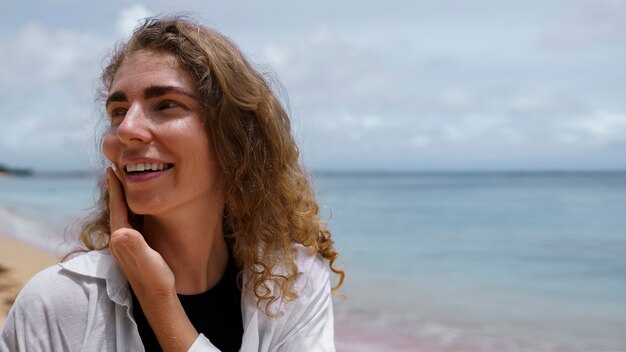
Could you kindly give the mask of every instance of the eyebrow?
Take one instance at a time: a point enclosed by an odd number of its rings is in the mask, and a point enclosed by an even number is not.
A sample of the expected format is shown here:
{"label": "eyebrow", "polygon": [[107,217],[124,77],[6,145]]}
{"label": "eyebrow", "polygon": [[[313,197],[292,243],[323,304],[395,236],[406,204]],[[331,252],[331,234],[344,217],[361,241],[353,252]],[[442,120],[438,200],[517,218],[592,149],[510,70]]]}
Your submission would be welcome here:
{"label": "eyebrow", "polygon": [[125,93],[117,91],[117,92],[112,93],[107,99],[105,105],[107,108],[111,103],[116,102],[128,102],[128,99]]}
{"label": "eyebrow", "polygon": [[172,93],[186,96],[195,100],[198,98],[192,93],[180,88],[173,86],[149,86],[144,91],[144,98],[149,99],[161,96]]}
{"label": "eyebrow", "polygon": [[[180,88],[173,86],[151,86],[144,89],[144,99],[149,99],[154,98],[173,93],[183,95],[198,101],[198,98],[192,93]],[[105,106],[108,107],[111,103],[116,102],[128,102],[128,99],[125,93],[120,91],[116,91],[109,96],[106,101]]]}

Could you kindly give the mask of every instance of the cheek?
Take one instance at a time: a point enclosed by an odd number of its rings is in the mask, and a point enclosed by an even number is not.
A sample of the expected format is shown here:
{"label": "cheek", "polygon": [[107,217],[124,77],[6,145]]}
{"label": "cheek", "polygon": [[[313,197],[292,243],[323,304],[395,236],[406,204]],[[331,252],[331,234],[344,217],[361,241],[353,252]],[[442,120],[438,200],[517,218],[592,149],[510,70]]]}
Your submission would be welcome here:
{"label": "cheek", "polygon": [[116,161],[116,152],[118,148],[119,144],[119,140],[117,136],[110,131],[108,131],[104,137],[102,144],[102,151],[106,158],[110,161]]}

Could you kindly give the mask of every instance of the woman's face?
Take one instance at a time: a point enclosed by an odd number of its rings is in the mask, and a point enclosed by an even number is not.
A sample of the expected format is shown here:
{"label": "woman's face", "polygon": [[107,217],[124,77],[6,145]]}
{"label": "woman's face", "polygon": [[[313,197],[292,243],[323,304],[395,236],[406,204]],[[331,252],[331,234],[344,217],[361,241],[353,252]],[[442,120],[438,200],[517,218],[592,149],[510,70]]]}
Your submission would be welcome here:
{"label": "woman's face", "polygon": [[103,153],[117,168],[116,173],[123,186],[127,202],[131,210],[137,214],[156,215],[178,210],[185,210],[187,206],[213,207],[222,203],[221,189],[215,156],[201,120],[201,109],[192,77],[180,68],[176,58],[168,54],[144,51],[130,55],[118,69],[113,79],[106,104],[110,125],[103,142]]}

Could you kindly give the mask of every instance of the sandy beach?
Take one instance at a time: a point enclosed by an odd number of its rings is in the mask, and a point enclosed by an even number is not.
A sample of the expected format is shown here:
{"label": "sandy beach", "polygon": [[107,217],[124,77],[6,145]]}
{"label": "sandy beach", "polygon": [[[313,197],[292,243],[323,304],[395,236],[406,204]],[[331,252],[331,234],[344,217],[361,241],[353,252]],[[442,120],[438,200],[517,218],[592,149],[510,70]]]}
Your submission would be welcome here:
{"label": "sandy beach", "polygon": [[46,267],[54,264],[59,261],[54,255],[36,247],[19,241],[4,235],[0,235],[0,329],[4,324],[5,319],[15,297],[27,281],[36,273]]}

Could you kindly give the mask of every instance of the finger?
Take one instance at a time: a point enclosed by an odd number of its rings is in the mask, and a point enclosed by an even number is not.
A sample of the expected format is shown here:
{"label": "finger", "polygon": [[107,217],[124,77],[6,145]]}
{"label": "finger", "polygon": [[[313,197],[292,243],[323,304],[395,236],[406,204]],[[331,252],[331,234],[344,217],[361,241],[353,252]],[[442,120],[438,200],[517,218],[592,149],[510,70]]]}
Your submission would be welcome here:
{"label": "finger", "polygon": [[131,226],[128,221],[128,212],[123,189],[121,183],[111,168],[107,168],[107,181],[109,196],[110,223],[111,231],[113,232],[121,228],[130,228]]}
{"label": "finger", "polygon": [[138,254],[145,250],[144,246],[147,246],[144,241],[143,237],[136,230],[127,228],[120,228],[112,233],[109,243],[109,248],[118,263],[123,268],[128,268],[130,264],[136,266],[135,262],[138,256]]}
{"label": "finger", "polygon": [[176,294],[174,275],[169,267],[160,254],[152,249],[138,231],[128,228],[122,228],[112,232],[109,244],[109,249],[114,258],[135,292],[140,296],[142,292],[160,295],[165,295]]}
{"label": "finger", "polygon": [[147,245],[144,240],[142,235],[137,231],[133,229],[129,228],[121,228],[111,233],[110,243],[114,248],[126,251],[133,252],[137,252],[143,249],[144,243]]}
{"label": "finger", "polygon": [[138,253],[142,251],[141,236],[133,233],[134,230],[126,228],[122,228],[113,232],[109,242],[109,249],[115,260],[129,282],[134,283],[138,272],[138,268],[142,266],[138,264],[139,258]]}

